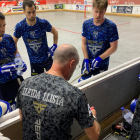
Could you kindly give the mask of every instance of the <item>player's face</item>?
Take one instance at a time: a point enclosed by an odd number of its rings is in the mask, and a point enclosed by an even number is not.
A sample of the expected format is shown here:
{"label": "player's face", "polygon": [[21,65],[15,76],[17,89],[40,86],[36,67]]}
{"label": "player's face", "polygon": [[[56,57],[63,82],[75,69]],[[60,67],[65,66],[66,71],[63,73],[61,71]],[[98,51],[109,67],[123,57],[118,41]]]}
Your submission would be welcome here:
{"label": "player's face", "polygon": [[5,20],[1,19],[0,20],[0,37],[4,37],[3,36],[5,32],[5,27],[6,25]]}
{"label": "player's face", "polygon": [[104,19],[104,15],[106,11],[106,9],[93,8],[93,12],[94,22],[98,24],[102,23],[102,22]]}
{"label": "player's face", "polygon": [[34,5],[31,7],[26,6],[24,12],[26,16],[26,17],[30,22],[34,22],[36,18],[36,10],[34,6]]}

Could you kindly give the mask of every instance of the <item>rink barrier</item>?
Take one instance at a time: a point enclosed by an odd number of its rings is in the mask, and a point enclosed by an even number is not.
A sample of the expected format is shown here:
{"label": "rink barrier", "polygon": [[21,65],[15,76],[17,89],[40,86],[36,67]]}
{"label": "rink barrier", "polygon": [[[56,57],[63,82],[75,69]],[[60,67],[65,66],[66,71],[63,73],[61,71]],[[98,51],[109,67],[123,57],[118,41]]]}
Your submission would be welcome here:
{"label": "rink barrier", "polygon": [[[110,124],[121,117],[121,113],[120,109],[122,106],[126,106],[126,108],[127,108],[131,107],[129,106],[130,102],[140,94],[140,83],[138,79],[138,75],[140,74],[140,57],[130,61],[119,66],[102,73],[91,78],[81,82],[82,83],[75,84],[75,86],[82,90],[84,92],[85,92],[87,98],[90,105],[90,106],[94,106],[97,112],[97,117],[99,122],[100,122],[102,130],[104,129]],[[84,132],[80,127],[76,121],[74,121],[72,128],[72,134],[74,139],[78,134],[82,135],[82,131],[84,134]],[[82,138],[78,140],[82,140],[84,138]]]}
{"label": "rink barrier", "polygon": [[[115,6],[117,5],[112,6],[114,5],[109,5],[106,12],[106,15],[124,16],[139,17],[140,17],[140,5],[119,5]],[[84,12],[85,10],[85,5],[80,4],[50,4],[46,5],[36,5],[37,7],[37,13],[42,12],[50,12],[59,11],[76,12]],[[10,15],[23,14],[22,10],[23,10],[21,6],[15,6],[11,7],[0,7],[0,11],[4,13],[4,15]],[[87,13],[92,13],[91,8],[86,7],[88,8],[86,8]],[[56,5],[58,6],[57,8],[59,9],[56,9]]]}
{"label": "rink barrier", "polygon": [[[69,12],[75,12],[84,13],[84,11],[80,11],[79,9],[79,11],[75,10],[61,9],[56,9],[54,10],[45,10],[37,11],[37,13],[48,12],[62,11]],[[136,17],[140,17],[140,15],[131,14],[127,14],[115,13],[104,13],[107,15],[119,16],[123,16]],[[4,13],[4,15],[14,15],[23,14],[23,12],[16,12],[12,13]]]}
{"label": "rink barrier", "polygon": [[[84,81],[80,83],[73,85],[80,89],[84,92],[85,92],[87,98],[90,105],[90,106],[94,106],[97,112],[97,118],[101,126],[102,130],[102,131],[111,124],[121,117],[121,111],[120,109],[123,105],[127,108],[131,107],[130,106],[130,102],[139,95],[140,91],[140,83],[138,79],[138,75],[140,74],[140,57],[137,58],[132,60],[119,66],[102,73]],[[3,116],[3,117],[4,122],[0,126],[0,131],[6,136],[12,139],[16,139],[15,138],[14,134],[17,133],[16,137],[19,140],[22,138],[22,125],[18,114],[18,116],[13,118],[13,114],[10,113],[12,119],[11,120],[8,116],[8,120],[4,119],[7,116]],[[87,137],[84,132],[78,124],[76,120],[74,120],[74,122],[71,128],[72,132],[71,133],[73,137],[73,139],[81,140],[85,140],[88,138]],[[15,113],[18,113],[16,109]]]}

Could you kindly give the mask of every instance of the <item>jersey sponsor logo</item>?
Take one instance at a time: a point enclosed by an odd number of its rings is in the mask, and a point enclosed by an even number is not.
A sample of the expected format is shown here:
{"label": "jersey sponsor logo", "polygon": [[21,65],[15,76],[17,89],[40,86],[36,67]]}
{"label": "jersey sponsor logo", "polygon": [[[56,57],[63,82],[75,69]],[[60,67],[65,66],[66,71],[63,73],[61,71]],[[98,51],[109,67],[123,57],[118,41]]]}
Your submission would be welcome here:
{"label": "jersey sponsor logo", "polygon": [[55,95],[48,93],[45,92],[44,94],[43,101],[49,102],[55,104],[62,106],[63,106],[64,101],[64,97],[63,97],[56,95]]}
{"label": "jersey sponsor logo", "polygon": [[40,40],[32,39],[27,39],[27,41],[31,49],[33,49],[33,50],[36,54],[41,46],[42,42],[42,38],[38,39]]}
{"label": "jersey sponsor logo", "polygon": [[103,45],[104,41],[97,42],[99,41],[95,40],[87,40],[88,44],[92,44]]}
{"label": "jersey sponsor logo", "polygon": [[40,91],[38,91],[34,89],[27,88],[23,88],[23,90],[22,95],[27,96],[33,98],[40,99]]}
{"label": "jersey sponsor logo", "polygon": [[41,104],[33,101],[34,106],[38,114],[39,114],[46,109],[44,108],[48,106],[47,105]]}
{"label": "jersey sponsor logo", "polygon": [[37,139],[37,140],[41,140],[41,119],[37,119],[39,120],[36,120],[35,125],[35,131]]}

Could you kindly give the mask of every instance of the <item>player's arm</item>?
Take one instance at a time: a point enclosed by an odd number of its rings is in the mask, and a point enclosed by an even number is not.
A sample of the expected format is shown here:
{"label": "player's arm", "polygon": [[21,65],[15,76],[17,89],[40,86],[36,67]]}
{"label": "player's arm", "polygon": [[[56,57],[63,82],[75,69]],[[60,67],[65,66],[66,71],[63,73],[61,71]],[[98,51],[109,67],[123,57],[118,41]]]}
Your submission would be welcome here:
{"label": "player's arm", "polygon": [[102,60],[106,59],[108,57],[116,51],[117,50],[119,35],[118,37],[118,32],[117,28],[115,24],[113,24],[110,28],[109,26],[108,35],[110,44],[110,48],[109,48],[103,53],[92,61],[91,69],[92,67],[93,71],[95,68],[99,68],[100,65]]}
{"label": "player's arm", "polygon": [[82,95],[78,97],[77,103],[76,107],[77,105],[77,109],[78,109],[75,117],[79,124],[85,132],[90,140],[98,140],[100,133],[100,127],[98,123],[95,118],[96,116],[96,110],[94,109],[91,110],[89,105],[85,94],[83,93]]}
{"label": "player's arm", "polygon": [[18,53],[19,53],[17,47],[18,37],[17,39],[14,35],[13,37],[13,41],[14,39],[16,49],[15,54]]}
{"label": "player's arm", "polygon": [[99,123],[95,120],[92,127],[91,127],[84,129],[84,130],[86,134],[90,140],[98,140],[99,138],[100,132],[100,128]]}
{"label": "player's arm", "polygon": [[86,74],[84,73],[88,74],[90,72],[90,68],[89,59],[87,48],[87,44],[86,37],[82,36],[82,49],[84,57],[84,67],[82,69],[82,74]]}
{"label": "player's arm", "polygon": [[[93,126],[85,129],[84,130],[86,134],[90,140],[98,140],[100,133],[100,127],[99,123],[95,120],[94,119]],[[97,110],[93,109],[91,111],[94,116],[96,117],[96,111]]]}
{"label": "player's arm", "polygon": [[13,41],[14,39],[16,49],[15,54],[20,52],[18,52],[17,44],[18,40],[21,36],[23,32],[22,31],[22,25],[21,27],[20,23],[17,23],[14,29],[13,37]]}
{"label": "player's arm", "polygon": [[19,109],[20,120],[22,121],[22,116],[21,109]]}
{"label": "player's arm", "polygon": [[57,45],[58,39],[58,31],[53,27],[52,27],[51,32],[53,35],[53,37],[54,43],[52,43]]}
{"label": "player's arm", "polygon": [[112,24],[111,28],[110,26],[108,33],[109,31],[108,38],[109,36],[110,48],[107,49],[104,53],[100,55],[100,58],[103,60],[108,57],[112,54],[117,50],[118,42],[119,37],[117,28],[115,24]]}
{"label": "player's arm", "polygon": [[117,40],[113,42],[110,42],[110,48],[106,50],[103,54],[100,55],[100,59],[101,57],[102,59],[103,60],[108,57],[112,54],[117,50],[118,42],[118,40]]}
{"label": "player's arm", "polygon": [[89,59],[87,48],[87,44],[86,37],[82,36],[82,48],[83,54],[85,59]]}

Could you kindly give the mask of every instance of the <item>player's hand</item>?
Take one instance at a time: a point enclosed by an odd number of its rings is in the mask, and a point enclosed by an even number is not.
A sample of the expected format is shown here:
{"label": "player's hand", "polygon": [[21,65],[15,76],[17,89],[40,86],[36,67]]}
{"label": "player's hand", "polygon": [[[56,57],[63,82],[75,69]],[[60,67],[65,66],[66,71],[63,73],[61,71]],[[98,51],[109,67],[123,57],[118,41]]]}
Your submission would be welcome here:
{"label": "player's hand", "polygon": [[0,100],[0,117],[5,114],[11,111],[10,103],[7,102],[3,100]]}
{"label": "player's hand", "polygon": [[140,73],[138,76],[140,82]]}
{"label": "player's hand", "polygon": [[94,70],[95,68],[99,68],[100,64],[102,60],[99,56],[92,61],[91,69]]}
{"label": "player's hand", "polygon": [[88,74],[90,71],[90,66],[89,59],[84,59],[84,66],[82,72],[82,74]]}
{"label": "player's hand", "polygon": [[57,46],[58,45],[54,44],[53,45],[50,49],[48,55],[48,57],[53,57],[54,53],[55,49],[56,51]]}
{"label": "player's hand", "polygon": [[95,109],[93,108],[95,107],[92,107],[90,108],[93,115],[96,116],[96,114],[97,114]]}
{"label": "player's hand", "polygon": [[25,62],[22,61],[23,65],[22,66],[22,72],[25,72],[27,70],[27,66]]}
{"label": "player's hand", "polygon": [[11,63],[4,65],[1,67],[0,68],[0,74],[4,75],[13,76],[11,75],[17,72],[16,66],[17,67],[15,64],[16,63]]}

